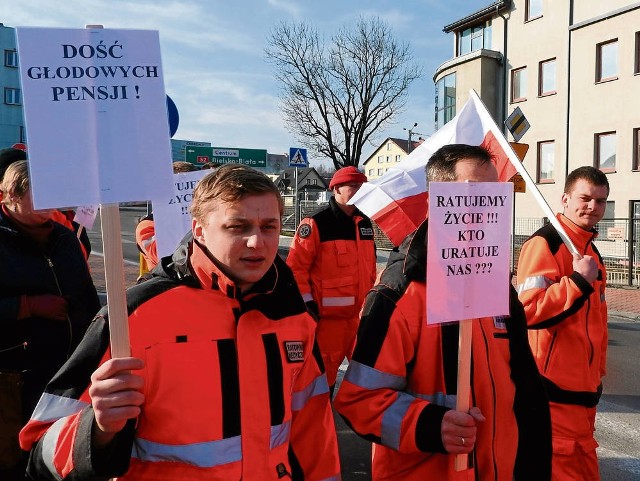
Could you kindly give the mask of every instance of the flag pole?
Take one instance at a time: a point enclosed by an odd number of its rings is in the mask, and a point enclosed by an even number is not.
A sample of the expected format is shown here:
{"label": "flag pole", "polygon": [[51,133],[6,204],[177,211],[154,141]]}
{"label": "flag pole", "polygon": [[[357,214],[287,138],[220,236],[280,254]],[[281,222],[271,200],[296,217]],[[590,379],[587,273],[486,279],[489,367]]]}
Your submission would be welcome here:
{"label": "flag pole", "polygon": [[[564,243],[571,253],[581,255],[580,253],[568,236],[552,210],[542,195],[531,177],[509,143],[504,136],[491,116],[487,115],[487,121],[491,123],[495,132],[499,132],[501,135],[495,135],[496,139],[516,170],[523,178],[527,186],[546,216],[554,227]],[[488,112],[485,105],[477,94],[474,89],[471,89],[469,94],[474,101],[479,103]]]}

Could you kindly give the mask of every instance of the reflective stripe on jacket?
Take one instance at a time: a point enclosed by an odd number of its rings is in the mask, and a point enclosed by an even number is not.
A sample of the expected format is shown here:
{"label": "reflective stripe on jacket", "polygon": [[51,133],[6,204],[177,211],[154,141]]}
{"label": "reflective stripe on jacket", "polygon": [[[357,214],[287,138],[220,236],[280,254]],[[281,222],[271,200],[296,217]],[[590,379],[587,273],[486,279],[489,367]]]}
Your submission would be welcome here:
{"label": "reflective stripe on jacket", "polygon": [[372,465],[373,480],[421,480],[429,479],[498,481],[527,480],[550,480],[551,440],[549,409],[540,378],[527,342],[524,314],[512,288],[510,301],[511,317],[473,319],[472,345],[471,404],[480,408],[487,421],[478,424],[474,470],[454,471],[454,457],[445,453],[441,438],[441,423],[445,412],[455,407],[457,384],[458,325],[426,325],[426,253],[425,244],[427,225],[425,221],[412,238],[402,245],[398,254],[393,253],[379,283],[366,298],[355,350],[347,372],[334,401],[334,406],[356,432],[375,443]]}
{"label": "reflective stripe on jacket", "polygon": [[601,390],[601,379],[606,371],[607,327],[607,307],[605,297],[606,271],[601,256],[592,242],[596,235],[596,231],[586,231],[558,213],[558,219],[576,247],[582,254],[592,256],[598,265],[599,271],[597,280],[590,285],[580,274],[573,271],[573,257],[553,227],[549,224],[540,229],[523,245],[518,262],[518,287],[519,297],[525,308],[529,330],[529,339],[539,369],[545,379],[551,401],[595,407],[599,399]]}
{"label": "reflective stripe on jacket", "polygon": [[315,322],[307,313],[289,270],[279,258],[248,295],[241,296],[234,284],[219,271],[194,240],[187,264],[183,245],[171,258],[162,259],[168,279],[157,274],[150,280],[128,290],[131,354],[146,361],[143,371],[145,401],[138,422],[119,434],[108,452],[90,451],[90,440],[93,417],[88,394],[89,375],[110,356],[106,310],[101,311],[69,363],[53,378],[21,437],[22,447],[32,450],[30,473],[56,479],[87,479],[118,476],[123,480],[276,480],[280,479],[339,480],[339,465],[334,423],[329,403],[328,387],[314,340]]}

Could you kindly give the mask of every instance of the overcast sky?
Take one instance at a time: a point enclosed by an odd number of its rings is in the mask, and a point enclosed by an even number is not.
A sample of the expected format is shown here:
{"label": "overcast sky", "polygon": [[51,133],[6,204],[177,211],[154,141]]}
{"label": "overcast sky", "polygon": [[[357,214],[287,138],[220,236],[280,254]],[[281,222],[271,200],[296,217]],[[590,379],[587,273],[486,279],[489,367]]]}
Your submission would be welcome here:
{"label": "overcast sky", "polygon": [[106,28],[151,29],[159,31],[166,91],[176,104],[180,115],[180,125],[173,138],[212,142],[214,146],[267,149],[271,153],[286,153],[295,143],[294,136],[285,129],[278,107],[278,84],[274,79],[272,66],[265,61],[264,50],[269,32],[283,20],[309,22],[328,38],[341,27],[355,23],[358,17],[378,16],[389,24],[397,39],[410,45],[415,60],[423,69],[423,77],[412,84],[405,111],[392,123],[379,132],[375,145],[365,146],[361,164],[387,136],[406,138],[408,128],[417,122],[416,132],[428,134],[433,130],[434,88],[432,79],[435,69],[453,55],[453,36],[442,32],[444,26],[492,3],[488,0],[200,0],[187,1],[175,0],[65,0],[58,2],[47,0],[4,0],[0,6],[0,22],[7,26],[30,26],[82,28],[87,24],[102,24]]}

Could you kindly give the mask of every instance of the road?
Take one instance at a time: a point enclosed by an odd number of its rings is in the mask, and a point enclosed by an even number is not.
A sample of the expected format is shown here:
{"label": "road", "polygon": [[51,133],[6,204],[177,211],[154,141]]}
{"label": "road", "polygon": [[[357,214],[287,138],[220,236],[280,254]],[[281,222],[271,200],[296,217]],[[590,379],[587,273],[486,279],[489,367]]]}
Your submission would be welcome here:
{"label": "road", "polygon": [[[604,393],[599,405],[596,426],[596,438],[600,445],[598,451],[602,481],[640,481],[640,378],[637,373],[640,372],[640,359],[638,348],[640,344],[640,322],[637,318],[612,315],[609,319],[608,373],[604,381]],[[336,416],[341,458],[343,469],[343,481],[361,481],[370,479],[370,444],[358,437]],[[138,253],[135,243],[135,226],[139,218],[145,214],[146,209],[141,207],[123,207],[121,213],[123,252],[125,263],[138,265]],[[99,218],[94,227],[89,233],[94,253],[98,256],[102,251]],[[379,251],[378,263],[384,263],[389,252]]]}

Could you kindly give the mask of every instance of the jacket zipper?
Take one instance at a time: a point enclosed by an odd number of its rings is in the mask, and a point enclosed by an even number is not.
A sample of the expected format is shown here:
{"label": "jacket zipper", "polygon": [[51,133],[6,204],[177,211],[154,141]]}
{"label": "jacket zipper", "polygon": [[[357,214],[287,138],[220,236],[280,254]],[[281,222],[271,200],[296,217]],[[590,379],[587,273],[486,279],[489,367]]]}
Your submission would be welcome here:
{"label": "jacket zipper", "polygon": [[[46,260],[51,271],[60,297],[64,297],[61,289],[60,284],[55,271],[53,262],[48,256],[43,254]],[[67,325],[69,332],[69,338],[66,357],[69,358],[71,354],[71,349],[73,337],[73,329],[71,321],[68,314],[66,316]]]}
{"label": "jacket zipper", "polygon": [[545,360],[543,371],[546,375],[550,361],[551,355],[552,354],[556,339],[557,335],[557,331],[554,331],[552,338],[547,356]]}
{"label": "jacket zipper", "polygon": [[495,381],[491,366],[491,360],[489,354],[489,350],[486,332],[483,325],[479,322],[478,323],[482,333],[485,346],[485,353],[487,361],[487,366],[490,378],[493,397],[492,401],[493,407],[493,424],[492,428],[493,432],[492,441],[492,454],[494,474],[494,479],[498,480],[498,474],[496,454],[496,433],[497,411],[496,413],[497,405],[497,398]]}
{"label": "jacket zipper", "polygon": [[[589,356],[589,365],[591,365],[593,360],[594,352],[593,344],[590,338],[589,333],[589,316],[591,304],[590,295],[587,299],[587,306],[585,316],[585,334],[589,344],[590,353]],[[586,244],[584,249],[583,256],[586,255],[588,246],[594,239],[595,235],[592,235],[590,241]],[[599,272],[599,266],[598,269]]]}

